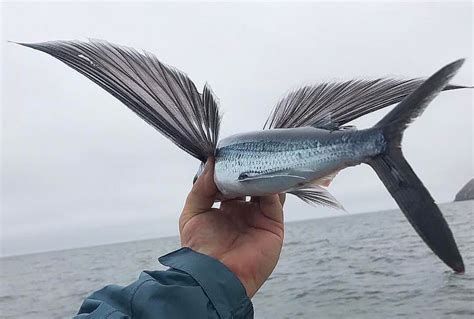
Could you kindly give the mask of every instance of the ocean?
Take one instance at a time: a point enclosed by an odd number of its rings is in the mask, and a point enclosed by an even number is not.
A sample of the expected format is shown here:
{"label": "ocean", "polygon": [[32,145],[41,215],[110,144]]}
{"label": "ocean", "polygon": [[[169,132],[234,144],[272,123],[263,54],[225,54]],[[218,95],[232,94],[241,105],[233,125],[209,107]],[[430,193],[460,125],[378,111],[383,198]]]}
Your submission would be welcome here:
{"label": "ocean", "polygon": [[[399,210],[344,216],[287,223],[285,242],[280,261],[272,275],[253,299],[256,318],[474,318],[474,200],[444,204],[440,206],[453,231],[466,265],[466,273],[462,275],[454,274],[432,253],[413,230]],[[157,257],[178,248],[180,243],[177,237],[173,237],[19,256],[1,258],[1,278],[0,317],[5,318],[65,318],[73,316],[77,311],[83,299],[91,292],[108,284],[127,284],[134,280],[142,270],[164,269],[157,261]]]}

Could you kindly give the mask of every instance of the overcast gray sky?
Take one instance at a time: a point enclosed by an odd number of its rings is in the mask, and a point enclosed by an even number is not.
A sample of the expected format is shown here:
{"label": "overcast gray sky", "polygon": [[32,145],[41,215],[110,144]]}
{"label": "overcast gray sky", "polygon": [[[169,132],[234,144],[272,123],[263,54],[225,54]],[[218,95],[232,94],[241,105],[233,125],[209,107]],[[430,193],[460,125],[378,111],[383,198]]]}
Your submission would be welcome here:
{"label": "overcast gray sky", "polygon": [[[178,234],[177,221],[184,200],[198,165],[197,161],[173,145],[114,98],[78,73],[45,54],[12,44],[5,41],[39,42],[48,40],[97,38],[154,52],[160,60],[184,70],[200,88],[208,80],[220,100],[224,115],[221,136],[261,128],[270,110],[285,92],[301,85],[327,80],[382,76],[416,77],[429,75],[445,64],[461,57],[469,59],[453,82],[472,86],[472,39],[473,15],[471,3],[359,3],[316,3],[296,4],[274,3],[205,3],[94,3],[2,4],[2,254],[6,255],[173,235]],[[451,201],[456,193],[473,175],[473,93],[465,90],[441,94],[406,133],[403,146],[407,158],[438,202]],[[370,167],[360,166],[341,172],[329,189],[350,213],[396,208],[395,203]],[[328,209],[311,207],[290,197],[285,212],[288,221],[341,214]],[[380,111],[357,121],[358,126],[369,127],[386,112]]]}

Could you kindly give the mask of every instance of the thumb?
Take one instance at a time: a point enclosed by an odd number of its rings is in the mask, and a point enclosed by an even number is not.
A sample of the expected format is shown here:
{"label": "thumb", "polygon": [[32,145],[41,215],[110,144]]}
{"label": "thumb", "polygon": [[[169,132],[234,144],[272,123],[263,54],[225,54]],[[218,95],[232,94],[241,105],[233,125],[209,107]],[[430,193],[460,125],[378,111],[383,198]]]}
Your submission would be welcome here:
{"label": "thumb", "polygon": [[180,219],[180,231],[188,221],[195,216],[211,209],[214,203],[218,191],[214,181],[214,158],[209,158],[206,163],[204,171],[194,184],[190,192],[187,197]]}

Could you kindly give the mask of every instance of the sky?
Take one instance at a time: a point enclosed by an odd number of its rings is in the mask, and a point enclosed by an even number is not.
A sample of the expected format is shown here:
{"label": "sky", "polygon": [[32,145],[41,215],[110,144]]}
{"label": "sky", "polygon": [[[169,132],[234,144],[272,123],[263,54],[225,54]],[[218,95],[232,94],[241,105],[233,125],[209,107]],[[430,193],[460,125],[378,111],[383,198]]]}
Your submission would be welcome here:
{"label": "sky", "polygon": [[[404,77],[428,76],[447,63],[462,57],[468,59],[452,83],[473,85],[473,11],[471,2],[439,3],[378,2],[326,3],[120,3],[102,2],[50,3],[2,3],[1,80],[2,97],[1,202],[1,255],[10,255],[167,236],[178,234],[178,218],[199,163],[162,136],[109,94],[81,75],[46,54],[13,44],[6,41],[33,42],[95,38],[150,51],[162,61],[185,71],[200,89],[208,81],[220,100],[224,117],[220,136],[260,129],[274,105],[288,90],[323,81],[387,76]],[[452,201],[456,193],[473,175],[473,91],[459,90],[441,94],[405,133],[403,147],[405,156],[438,203]],[[328,190],[345,206],[347,212],[309,206],[292,197],[286,201],[285,221],[324,217],[396,208],[396,204],[369,166],[362,165],[341,171]],[[382,110],[353,122],[360,127],[370,127],[389,110]]]}

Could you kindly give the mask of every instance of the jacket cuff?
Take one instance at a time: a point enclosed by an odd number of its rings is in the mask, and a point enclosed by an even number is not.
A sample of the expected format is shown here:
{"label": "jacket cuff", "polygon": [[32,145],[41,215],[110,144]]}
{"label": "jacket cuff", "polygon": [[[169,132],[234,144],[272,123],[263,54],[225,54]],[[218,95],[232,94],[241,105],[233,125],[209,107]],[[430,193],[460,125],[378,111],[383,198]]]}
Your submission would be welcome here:
{"label": "jacket cuff", "polygon": [[209,256],[196,252],[189,248],[184,247],[159,258],[159,262],[164,265],[184,272],[188,274],[200,285],[221,318],[246,317],[251,313],[253,314],[253,306],[250,300],[246,294],[246,290],[238,278],[223,264],[219,261]]}

